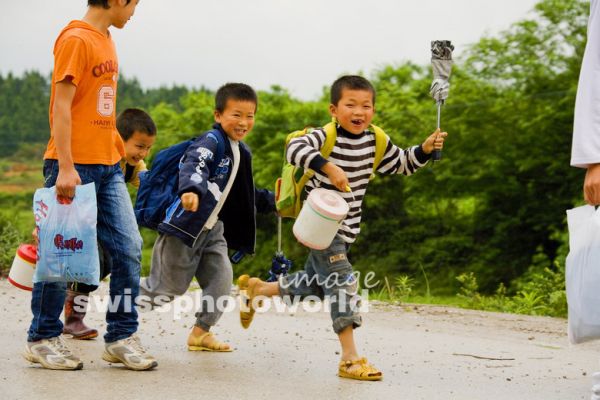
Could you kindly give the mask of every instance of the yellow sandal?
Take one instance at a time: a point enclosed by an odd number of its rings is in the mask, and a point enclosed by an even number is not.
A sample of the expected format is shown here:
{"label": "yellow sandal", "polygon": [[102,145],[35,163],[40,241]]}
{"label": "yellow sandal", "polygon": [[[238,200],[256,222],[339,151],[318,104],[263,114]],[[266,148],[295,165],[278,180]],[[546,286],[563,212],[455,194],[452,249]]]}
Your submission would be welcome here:
{"label": "yellow sandal", "polygon": [[189,337],[188,340],[188,351],[197,351],[220,352],[231,352],[233,351],[231,347],[227,348],[221,348],[225,343],[217,341],[214,341],[210,347],[201,344],[206,337],[212,336],[212,332],[207,332],[199,336],[192,336],[193,340],[193,344],[189,344]]}
{"label": "yellow sandal", "polygon": [[253,308],[251,299],[253,298],[253,293],[255,285],[249,286],[248,282],[251,276],[244,274],[246,275],[241,275],[238,279],[238,285],[240,298],[241,302],[240,307],[240,320],[241,324],[244,329],[248,329],[253,319],[255,313],[255,309]]}
{"label": "yellow sandal", "polygon": [[[339,365],[338,376],[344,378],[360,380],[373,381],[382,380],[383,376],[382,372],[378,370],[373,366],[369,364],[366,358],[362,358],[352,361],[341,361]],[[351,368],[356,365],[359,367]]]}

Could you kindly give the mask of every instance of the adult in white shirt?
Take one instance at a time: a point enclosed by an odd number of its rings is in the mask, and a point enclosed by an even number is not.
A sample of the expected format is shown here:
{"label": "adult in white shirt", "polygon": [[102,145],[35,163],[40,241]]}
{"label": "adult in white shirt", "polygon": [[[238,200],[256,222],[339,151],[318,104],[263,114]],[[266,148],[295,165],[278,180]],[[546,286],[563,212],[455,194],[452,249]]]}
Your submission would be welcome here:
{"label": "adult in white shirt", "polygon": [[[599,0],[591,0],[590,7],[590,16],[588,21],[587,42],[582,63],[576,100],[572,149],[571,156],[571,165],[575,167],[586,168],[587,170],[583,186],[584,198],[587,203],[593,205],[600,205],[600,7]],[[600,400],[600,372],[595,372],[593,376],[593,383],[591,400]]]}
{"label": "adult in white shirt", "polygon": [[587,168],[583,189],[585,201],[589,204],[600,205],[600,7],[599,0],[591,0],[587,34],[587,43],[583,59],[579,81],[575,109],[574,127],[571,160],[571,165],[575,167]]}

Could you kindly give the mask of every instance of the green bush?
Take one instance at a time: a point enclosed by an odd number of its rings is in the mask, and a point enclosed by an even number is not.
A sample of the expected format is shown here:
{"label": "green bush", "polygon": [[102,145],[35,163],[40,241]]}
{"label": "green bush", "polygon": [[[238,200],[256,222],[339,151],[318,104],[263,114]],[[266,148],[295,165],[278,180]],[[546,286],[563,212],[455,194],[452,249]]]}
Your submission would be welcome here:
{"label": "green bush", "polygon": [[493,295],[487,296],[480,294],[476,276],[471,272],[461,274],[457,279],[461,284],[457,297],[464,299],[468,308],[533,315],[541,315],[559,317],[567,317],[567,307],[564,277],[564,266],[556,262],[554,268],[545,267],[541,269],[539,265],[533,265],[523,277],[513,283],[516,293],[511,296],[507,295],[507,289],[502,282]]}

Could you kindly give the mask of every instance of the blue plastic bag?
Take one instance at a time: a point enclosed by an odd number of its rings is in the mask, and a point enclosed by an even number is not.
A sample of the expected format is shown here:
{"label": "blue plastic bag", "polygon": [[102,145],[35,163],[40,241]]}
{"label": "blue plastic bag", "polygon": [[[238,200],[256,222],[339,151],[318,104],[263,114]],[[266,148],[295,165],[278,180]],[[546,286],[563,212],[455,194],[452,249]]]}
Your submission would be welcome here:
{"label": "blue plastic bag", "polygon": [[33,278],[34,283],[43,281],[56,282],[79,282],[91,285],[99,285],[99,261],[96,228],[97,220],[97,205],[94,182],[84,185],[76,186],[75,196],[70,204],[61,204],[57,198],[55,187],[37,189],[34,195],[33,210],[38,231],[38,245],[36,269]]}

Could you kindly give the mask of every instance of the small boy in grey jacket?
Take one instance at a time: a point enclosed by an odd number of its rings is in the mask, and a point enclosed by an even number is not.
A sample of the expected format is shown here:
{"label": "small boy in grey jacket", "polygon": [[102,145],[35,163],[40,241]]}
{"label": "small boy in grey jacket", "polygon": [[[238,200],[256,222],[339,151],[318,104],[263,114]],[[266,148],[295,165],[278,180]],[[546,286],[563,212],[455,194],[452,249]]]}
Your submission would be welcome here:
{"label": "small boy in grey jacket", "polygon": [[202,289],[201,308],[196,314],[196,323],[188,337],[188,349],[192,351],[209,351],[228,352],[232,350],[228,344],[220,342],[209,332],[221,316],[231,289],[233,277],[232,267],[228,255],[228,248],[253,254],[255,242],[255,209],[260,212],[275,211],[273,192],[255,189],[252,177],[251,154],[247,146],[241,142],[252,129],[257,106],[257,95],[250,86],[239,83],[230,83],[221,87],[216,93],[214,114],[216,122],[212,130],[199,137],[189,146],[181,163],[179,175],[178,197],[168,209],[164,220],[158,227],[160,234],[153,248],[150,276],[140,282],[140,295],[148,297],[154,305],[159,305],[158,296],[165,296],[170,300],[185,293],[194,276]]}

